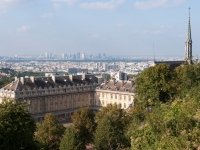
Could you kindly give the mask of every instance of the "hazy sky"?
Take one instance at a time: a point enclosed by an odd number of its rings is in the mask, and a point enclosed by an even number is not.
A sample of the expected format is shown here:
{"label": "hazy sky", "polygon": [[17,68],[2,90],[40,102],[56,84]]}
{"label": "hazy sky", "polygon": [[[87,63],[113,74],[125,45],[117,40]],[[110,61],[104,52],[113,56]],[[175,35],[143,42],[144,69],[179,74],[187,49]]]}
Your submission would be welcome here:
{"label": "hazy sky", "polygon": [[129,55],[133,56],[146,55],[153,55],[153,42],[156,55],[180,55],[184,56],[185,50],[185,42],[188,20],[188,7],[191,6],[191,21],[193,45],[193,56],[197,57],[200,53],[200,0],[0,0],[0,55],[8,55],[12,56],[17,55],[38,55],[47,52],[54,54],[82,52],[88,54],[106,53],[108,55]]}

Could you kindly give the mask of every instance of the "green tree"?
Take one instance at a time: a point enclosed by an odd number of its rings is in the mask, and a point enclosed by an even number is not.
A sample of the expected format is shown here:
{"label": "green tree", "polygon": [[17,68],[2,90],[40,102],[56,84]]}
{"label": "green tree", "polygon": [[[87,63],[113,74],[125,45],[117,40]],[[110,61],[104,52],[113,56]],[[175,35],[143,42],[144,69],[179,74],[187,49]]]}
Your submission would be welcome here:
{"label": "green tree", "polygon": [[95,113],[91,110],[89,109],[91,108],[82,108],[79,110],[75,111],[72,117],[72,122],[73,120],[74,127],[77,132],[77,135],[79,139],[80,142],[81,140],[83,144],[86,145],[92,143],[93,143],[93,134],[96,128],[96,125],[94,117],[95,117]]}
{"label": "green tree", "polygon": [[67,128],[63,137],[60,144],[60,150],[80,150],[85,149],[85,145],[80,141],[78,141],[79,139],[76,131],[74,127],[75,126],[70,125],[72,126],[67,127]]}
{"label": "green tree", "polygon": [[151,103],[152,103],[160,101],[165,102],[169,100],[169,99],[173,99],[176,89],[175,91],[176,84],[177,83],[173,82],[173,70],[170,69],[169,65],[164,64],[160,64],[153,67],[150,67],[141,73],[139,77],[136,80],[136,88],[137,98],[141,101],[142,101],[146,104],[149,99],[150,104]]}
{"label": "green tree", "polygon": [[110,74],[105,74],[104,77],[107,81],[111,79],[111,78]]}
{"label": "green tree", "polygon": [[155,150],[164,149],[168,150],[175,149],[196,149],[200,144],[200,131],[199,133],[200,125],[200,120],[199,101],[189,100],[191,101],[181,101],[177,99],[171,103],[167,103],[159,105],[154,107],[154,111],[148,114],[144,108],[143,113],[144,119],[141,120],[138,115],[134,114],[134,119],[130,127],[131,146],[131,149],[135,150],[146,149],[150,149],[148,150],[155,149]]}
{"label": "green tree", "polygon": [[185,97],[189,94],[191,95],[188,91],[194,92],[192,91],[195,90],[200,84],[200,64],[196,64],[198,65],[186,65],[178,67],[175,69],[176,77],[177,86],[176,90],[177,88],[177,94],[178,92],[177,96],[184,98]]}
{"label": "green tree", "polygon": [[130,142],[128,137],[126,135],[127,128],[131,120],[128,119],[130,119],[129,115],[124,111],[126,110],[121,109],[121,106],[116,104],[108,104],[107,107],[102,107],[102,108],[98,113],[96,116],[97,127],[96,131],[94,135],[94,144],[96,149],[99,150],[120,149],[129,147]]}
{"label": "green tree", "polygon": [[100,111],[96,114],[95,119],[95,120],[97,123],[97,125],[106,114],[115,114],[119,115],[122,125],[123,126],[127,128],[129,123],[130,123],[131,120],[128,118],[130,117],[125,110],[121,108],[121,105],[115,103],[113,104],[107,104],[107,106],[106,107],[102,107]]}
{"label": "green tree", "polygon": [[0,149],[5,150],[9,150],[28,149],[36,149],[34,139],[34,133],[36,129],[36,125],[34,120],[31,116],[27,109],[27,105],[24,103],[15,103],[14,101],[10,100],[6,99],[8,100],[3,100],[0,106]]}
{"label": "green tree", "polygon": [[4,77],[2,78],[0,78],[0,88],[1,88],[5,86],[15,80],[13,79],[15,78]]}
{"label": "green tree", "polygon": [[36,140],[38,141],[41,148],[41,149],[48,150],[59,150],[59,147],[61,139],[65,129],[61,123],[60,125],[58,121],[55,116],[55,115],[54,115],[50,113],[46,114],[43,122],[41,123],[43,124],[38,124],[38,127],[36,136]]}

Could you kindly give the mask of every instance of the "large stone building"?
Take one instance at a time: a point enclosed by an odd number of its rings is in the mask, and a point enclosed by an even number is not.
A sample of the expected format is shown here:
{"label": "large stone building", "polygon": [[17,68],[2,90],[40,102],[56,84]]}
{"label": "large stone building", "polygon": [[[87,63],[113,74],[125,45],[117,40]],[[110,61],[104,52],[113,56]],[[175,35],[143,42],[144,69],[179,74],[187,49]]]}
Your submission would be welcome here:
{"label": "large stone building", "polygon": [[102,104],[100,105],[105,106],[110,103],[112,104],[116,103],[121,105],[121,108],[126,109],[133,105],[134,103],[134,95],[133,91],[135,86],[133,81],[129,81],[119,80],[117,81],[113,80],[109,80],[111,81],[106,81],[96,88],[95,97],[96,101],[102,102],[100,103]]}
{"label": "large stone building", "polygon": [[73,75],[65,76],[55,76],[55,75],[43,77],[27,77],[15,78],[15,81],[0,89],[0,103],[5,98],[14,99],[17,103],[24,102],[28,102],[28,110],[38,123],[43,120],[46,113],[54,113],[61,122],[62,120],[66,121],[70,120],[72,115],[74,111],[83,107],[90,107],[92,110],[97,111],[103,106],[106,106],[106,104],[115,102],[122,105],[122,108],[127,108],[133,101],[133,95],[132,91],[133,85],[131,81],[127,81],[125,84],[122,80],[117,83],[113,81],[102,83],[102,79],[99,79],[93,75],[83,73],[82,75],[78,75],[74,76]]}

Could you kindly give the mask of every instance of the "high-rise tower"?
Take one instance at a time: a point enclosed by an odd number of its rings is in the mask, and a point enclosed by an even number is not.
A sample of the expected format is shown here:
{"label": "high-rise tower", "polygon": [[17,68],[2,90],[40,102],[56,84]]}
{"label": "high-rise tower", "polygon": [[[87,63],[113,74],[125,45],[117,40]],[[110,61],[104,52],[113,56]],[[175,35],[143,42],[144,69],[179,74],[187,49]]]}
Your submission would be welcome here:
{"label": "high-rise tower", "polygon": [[188,23],[187,36],[185,42],[185,60],[190,64],[192,64],[192,41],[191,32],[190,17],[190,9],[192,8],[189,8],[189,16]]}

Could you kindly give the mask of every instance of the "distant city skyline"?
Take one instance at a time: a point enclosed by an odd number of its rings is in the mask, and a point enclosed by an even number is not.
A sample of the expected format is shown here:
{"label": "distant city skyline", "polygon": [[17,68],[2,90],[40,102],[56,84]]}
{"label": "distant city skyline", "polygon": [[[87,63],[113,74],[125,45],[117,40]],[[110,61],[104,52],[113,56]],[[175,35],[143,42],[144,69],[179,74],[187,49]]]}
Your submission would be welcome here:
{"label": "distant city skyline", "polygon": [[47,0],[43,1],[39,0],[32,1],[22,0],[0,0],[0,56],[29,55],[43,55],[47,52],[57,55],[72,53],[101,54],[106,53],[107,56],[113,55],[118,56],[142,56],[146,55],[153,56],[154,50],[156,56],[184,56],[185,52],[185,41],[187,32],[188,14],[189,16],[188,8],[191,7],[190,13],[191,19],[191,31],[193,43],[193,58],[200,54],[200,42],[198,42],[200,38],[200,21],[199,17],[200,11],[198,7],[200,5],[200,1],[178,0],[105,0],[99,0],[95,1],[91,0]]}

